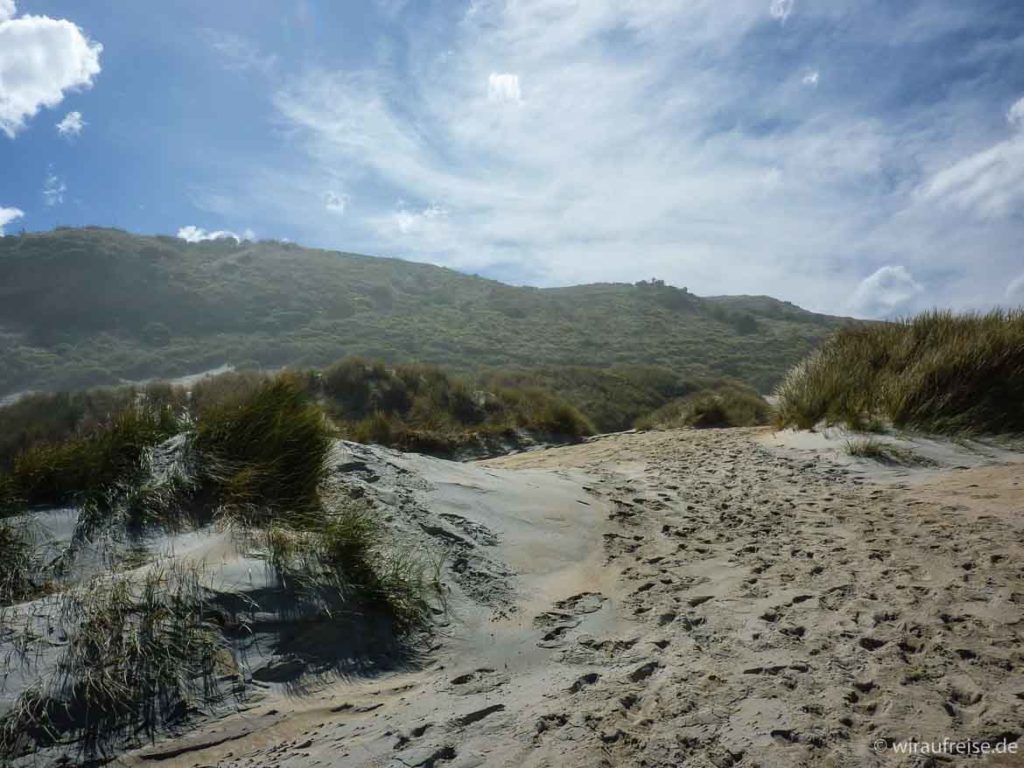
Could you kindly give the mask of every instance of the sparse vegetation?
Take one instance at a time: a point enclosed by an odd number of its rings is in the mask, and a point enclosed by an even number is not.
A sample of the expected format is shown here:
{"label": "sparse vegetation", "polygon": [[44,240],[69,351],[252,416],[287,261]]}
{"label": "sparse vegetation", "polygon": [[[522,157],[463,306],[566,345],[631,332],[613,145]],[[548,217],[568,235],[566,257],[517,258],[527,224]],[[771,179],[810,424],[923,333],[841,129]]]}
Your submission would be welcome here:
{"label": "sparse vegetation", "polygon": [[915,465],[921,465],[929,463],[910,449],[872,438],[859,438],[846,441],[845,446],[846,453],[854,457],[870,459],[880,463],[910,466]]}
{"label": "sparse vegetation", "polygon": [[47,584],[40,559],[28,525],[24,523],[17,529],[9,523],[0,521],[0,562],[3,566],[0,570],[0,606],[7,606],[33,597],[45,591]]}
{"label": "sparse vegetation", "polygon": [[196,704],[215,702],[230,692],[238,671],[217,627],[206,619],[209,596],[194,568],[157,566],[149,570],[140,581],[126,576],[99,577],[56,598],[55,624],[61,635],[67,638],[52,672],[22,694],[0,721],[0,761],[68,738],[78,740],[86,757],[94,757],[119,739],[154,734],[159,727],[184,720]]}
{"label": "sparse vegetation", "polygon": [[778,390],[777,424],[811,429],[820,422],[844,424],[856,430],[886,421],[898,427],[938,433],[1024,433],[1024,311],[996,311],[983,315],[956,315],[946,312],[932,312],[901,322],[842,329],[788,375]]}
{"label": "sparse vegetation", "polygon": [[704,389],[671,402],[650,414],[637,420],[636,426],[641,429],[690,427],[709,428],[755,426],[767,423],[770,409],[768,403],[753,390],[740,384],[725,382],[714,388]]}

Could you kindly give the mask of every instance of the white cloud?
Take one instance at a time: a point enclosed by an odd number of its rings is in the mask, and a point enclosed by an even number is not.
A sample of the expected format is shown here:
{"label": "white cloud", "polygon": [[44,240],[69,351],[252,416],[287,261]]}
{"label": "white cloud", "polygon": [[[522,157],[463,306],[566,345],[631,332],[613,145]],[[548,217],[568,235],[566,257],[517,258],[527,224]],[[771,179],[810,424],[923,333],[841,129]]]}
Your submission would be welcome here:
{"label": "white cloud", "polygon": [[894,313],[911,311],[912,301],[922,294],[924,289],[903,265],[888,265],[880,268],[860,282],[851,299],[850,305],[853,311],[869,317],[891,317]]}
{"label": "white cloud", "polygon": [[44,204],[48,207],[52,207],[64,203],[64,196],[67,190],[67,186],[63,179],[58,176],[51,170],[45,178],[42,193]]}
{"label": "white cloud", "polygon": [[78,111],[71,111],[59,122],[55,126],[58,132],[61,136],[70,137],[78,136],[81,132],[86,124],[82,117],[82,114]]}
{"label": "white cloud", "polygon": [[815,87],[819,84],[820,78],[820,74],[818,70],[810,70],[803,76],[802,81],[803,84],[810,87]]}
{"label": "white cloud", "polygon": [[488,80],[488,100],[496,102],[519,102],[522,98],[519,78],[518,74],[500,73],[490,73]]}
{"label": "white cloud", "polygon": [[1024,99],[1020,99],[1010,109],[1007,118],[1015,132],[1011,137],[955,162],[932,176],[918,191],[921,198],[970,213],[982,219],[990,220],[1004,218],[1019,212],[1024,208]]}
{"label": "white cloud", "polygon": [[771,16],[783,23],[788,19],[792,12],[794,7],[794,0],[772,0],[769,10]]}
{"label": "white cloud", "polygon": [[0,130],[12,139],[40,109],[58,106],[68,91],[90,87],[100,70],[101,45],[89,39],[78,26],[68,20],[37,16],[14,17],[15,8],[12,2],[0,2],[0,42]]}
{"label": "white cloud", "polygon": [[[24,212],[19,209],[15,208],[0,207],[0,235],[4,235],[4,227],[16,220],[21,218],[24,216]],[[2,1],[0,0],[0,13],[2,13],[3,8]]]}
{"label": "white cloud", "polygon": [[180,228],[177,233],[177,237],[182,239],[190,243],[196,243],[205,241],[225,239],[232,239],[240,243],[246,241],[254,241],[256,237],[252,229],[247,229],[240,235],[228,230],[209,231],[193,225],[188,225]]}
{"label": "white cloud", "polygon": [[323,197],[324,206],[329,212],[337,214],[344,214],[347,208],[348,200],[348,196],[332,191],[327,191]]}

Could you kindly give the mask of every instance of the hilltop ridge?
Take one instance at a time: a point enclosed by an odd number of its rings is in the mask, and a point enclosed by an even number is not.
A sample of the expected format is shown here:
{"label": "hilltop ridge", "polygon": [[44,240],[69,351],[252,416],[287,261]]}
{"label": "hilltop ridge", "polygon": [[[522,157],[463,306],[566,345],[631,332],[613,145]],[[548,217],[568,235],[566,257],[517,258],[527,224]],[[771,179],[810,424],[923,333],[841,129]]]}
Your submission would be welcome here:
{"label": "hilltop ridge", "polygon": [[140,236],[114,229],[70,228],[0,238],[0,352],[6,364],[0,374],[0,396],[20,390],[73,388],[136,379],[185,375],[227,363],[239,367],[318,366],[352,353],[393,361],[426,361],[464,370],[501,367],[659,365],[693,376],[730,376],[765,391],[844,319],[809,312],[768,297],[700,297],[657,280],[628,284],[606,283],[554,288],[518,287],[428,264],[308,248],[283,242],[219,240],[193,244],[167,236]]}

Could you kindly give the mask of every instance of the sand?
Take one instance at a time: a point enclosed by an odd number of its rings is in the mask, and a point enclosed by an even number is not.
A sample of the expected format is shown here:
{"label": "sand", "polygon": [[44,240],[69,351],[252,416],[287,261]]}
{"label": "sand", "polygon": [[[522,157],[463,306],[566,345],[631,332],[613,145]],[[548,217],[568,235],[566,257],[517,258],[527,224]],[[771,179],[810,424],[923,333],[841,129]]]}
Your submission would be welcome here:
{"label": "sand", "polygon": [[[1024,584],[1021,567],[1024,520],[1021,454],[968,445],[936,444],[927,467],[888,467],[843,456],[833,440],[755,429],[622,433],[575,445],[465,465],[343,443],[335,455],[336,478],[384,510],[398,534],[429,552],[446,551],[447,611],[423,654],[396,669],[384,666],[313,684],[304,690],[269,684],[243,711],[122,757],[130,765],[195,766],[670,766],[855,766],[932,764],[920,756],[895,755],[887,744],[904,740],[1018,739],[1024,731]],[[1024,765],[1019,756],[969,758],[970,765]]]}

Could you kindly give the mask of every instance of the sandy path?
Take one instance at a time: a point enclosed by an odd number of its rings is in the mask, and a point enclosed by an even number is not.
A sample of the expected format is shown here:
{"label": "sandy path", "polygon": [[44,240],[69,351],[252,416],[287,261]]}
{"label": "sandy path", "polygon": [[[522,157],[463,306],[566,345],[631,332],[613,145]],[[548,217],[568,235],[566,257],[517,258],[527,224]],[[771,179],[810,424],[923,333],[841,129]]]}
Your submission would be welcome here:
{"label": "sandy path", "polygon": [[[814,453],[775,447],[764,429],[621,434],[566,448],[515,456],[450,470],[432,460],[413,460],[403,471],[425,473],[435,503],[498,532],[492,555],[514,566],[513,590],[503,606],[459,602],[428,664],[419,671],[336,685],[299,700],[271,700],[193,737],[201,743],[227,735],[230,741],[159,761],[161,765],[616,766],[853,766],[930,764],[872,746],[878,741],[1018,738],[1024,731],[1024,581],[1021,563],[1024,511],[1021,465],[989,465],[959,470],[937,468],[915,477],[857,472]],[[136,753],[128,762],[151,764],[169,745]],[[1024,765],[1018,758],[980,758],[971,765]],[[534,493],[523,498],[508,489],[518,479]]]}

